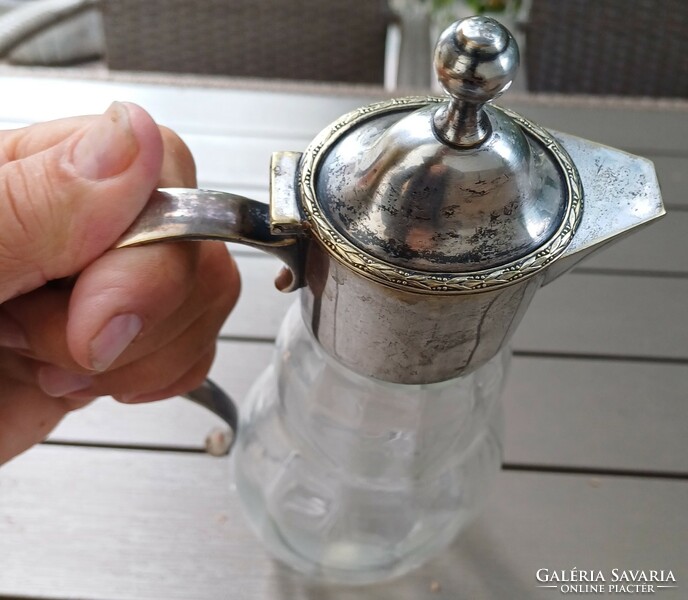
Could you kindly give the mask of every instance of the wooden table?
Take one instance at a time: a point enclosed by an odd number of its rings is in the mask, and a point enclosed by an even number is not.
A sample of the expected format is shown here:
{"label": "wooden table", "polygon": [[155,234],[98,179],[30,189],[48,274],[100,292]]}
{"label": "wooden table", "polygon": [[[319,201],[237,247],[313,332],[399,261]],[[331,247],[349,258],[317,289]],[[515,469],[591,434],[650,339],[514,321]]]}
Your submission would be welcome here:
{"label": "wooden table", "polygon": [[[562,590],[537,587],[537,569],[602,571],[609,580],[612,569],[671,569],[678,587],[655,590],[658,599],[688,598],[688,318],[688,200],[688,105],[683,103],[595,102],[507,96],[504,103],[546,126],[591,138],[655,160],[669,216],[595,257],[540,292],[514,339],[515,359],[504,397],[507,421],[505,465],[485,510],[448,551],[425,567],[393,583],[351,589],[313,584],[271,561],[249,531],[234,499],[228,460],[203,453],[204,435],[219,422],[201,409],[177,399],[151,405],[123,406],[105,398],[64,420],[48,441],[0,468],[0,598],[77,598],[90,600],[345,599],[546,599],[558,597]],[[113,99],[136,101],[148,109],[158,121],[179,130],[196,155],[201,184],[267,200],[268,162],[272,150],[301,150],[322,127],[345,111],[381,96],[373,91],[264,90],[166,84],[0,76],[0,120],[5,128],[67,115],[103,111]],[[271,282],[279,264],[264,255],[236,248],[244,283],[243,297],[223,328],[212,376],[239,400],[268,361],[278,324],[292,298],[275,292]]]}

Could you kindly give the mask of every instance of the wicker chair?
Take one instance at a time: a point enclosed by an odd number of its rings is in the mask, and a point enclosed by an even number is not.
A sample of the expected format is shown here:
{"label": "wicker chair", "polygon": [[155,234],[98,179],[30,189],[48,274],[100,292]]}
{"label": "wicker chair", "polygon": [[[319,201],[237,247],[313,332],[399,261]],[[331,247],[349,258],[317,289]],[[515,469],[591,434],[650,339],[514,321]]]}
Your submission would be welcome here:
{"label": "wicker chair", "polygon": [[107,63],[110,68],[123,70],[177,72],[234,76],[382,84],[384,75],[386,31],[393,17],[384,0],[198,0],[106,0],[103,4]]}
{"label": "wicker chair", "polygon": [[688,2],[684,0],[533,0],[527,28],[526,58],[529,90],[581,94],[598,94],[667,97],[688,97]]}

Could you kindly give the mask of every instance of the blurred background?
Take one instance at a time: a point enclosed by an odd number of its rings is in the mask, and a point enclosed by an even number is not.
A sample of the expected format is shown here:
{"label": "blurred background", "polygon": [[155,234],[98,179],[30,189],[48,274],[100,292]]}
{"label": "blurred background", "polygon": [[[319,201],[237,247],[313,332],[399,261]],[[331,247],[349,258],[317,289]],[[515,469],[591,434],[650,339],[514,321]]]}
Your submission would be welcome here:
{"label": "blurred background", "polygon": [[439,32],[454,20],[474,14],[487,14],[500,20],[514,33],[521,49],[521,71],[513,87],[519,91],[688,98],[688,2],[681,0],[182,0],[0,0],[0,60],[7,65],[40,65],[64,68],[78,66],[115,71],[182,73],[240,78],[337,83],[379,86],[391,90],[436,90],[431,69],[432,46]]}

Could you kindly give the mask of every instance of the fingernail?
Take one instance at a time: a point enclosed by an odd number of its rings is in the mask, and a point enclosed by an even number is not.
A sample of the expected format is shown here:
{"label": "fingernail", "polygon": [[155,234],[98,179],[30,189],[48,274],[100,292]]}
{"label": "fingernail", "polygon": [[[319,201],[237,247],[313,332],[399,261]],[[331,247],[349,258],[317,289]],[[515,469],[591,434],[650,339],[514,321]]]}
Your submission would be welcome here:
{"label": "fingernail", "polygon": [[64,370],[50,365],[47,365],[40,368],[38,374],[38,384],[44,393],[54,397],[59,397],[85,389],[91,386],[93,382],[93,378],[89,376]]}
{"label": "fingernail", "polygon": [[122,314],[112,318],[108,323],[92,341],[90,345],[91,366],[98,371],[104,371],[121,355],[141,331],[143,323],[136,314]]}
{"label": "fingernail", "polygon": [[99,117],[92,123],[73,149],[72,161],[77,172],[83,177],[90,180],[101,180],[116,176],[121,173],[131,164],[139,149],[136,138],[131,128],[128,111],[125,105],[115,101],[103,115]]}
{"label": "fingernail", "polygon": [[0,347],[29,350],[29,343],[21,327],[10,317],[2,311],[0,311]]}
{"label": "fingernail", "polygon": [[140,399],[145,401],[146,394],[136,393],[127,393],[129,394],[124,394],[117,396],[117,400],[122,403],[127,404],[131,404],[136,403],[140,401]]}

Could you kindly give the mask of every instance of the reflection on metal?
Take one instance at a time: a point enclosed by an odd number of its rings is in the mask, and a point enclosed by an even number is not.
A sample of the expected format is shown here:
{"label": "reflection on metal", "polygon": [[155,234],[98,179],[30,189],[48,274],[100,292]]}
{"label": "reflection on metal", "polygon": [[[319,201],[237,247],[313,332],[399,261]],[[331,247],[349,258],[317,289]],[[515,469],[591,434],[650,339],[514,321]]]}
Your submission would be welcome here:
{"label": "reflection on metal", "polygon": [[261,249],[281,259],[294,274],[288,291],[299,288],[303,281],[301,239],[294,235],[273,235],[270,230],[268,205],[233,194],[217,191],[179,188],[166,188],[155,191],[144,209],[133,224],[117,243],[115,247],[120,248],[172,240],[219,240],[239,243]]}
{"label": "reflection on metal", "polygon": [[380,283],[414,291],[449,294],[494,289],[534,275],[558,257],[572,238],[582,211],[582,191],[576,169],[565,151],[544,129],[509,111],[490,106],[489,115],[495,124],[493,136],[478,148],[460,151],[442,146],[432,135],[432,113],[440,98],[404,98],[376,104],[349,113],[319,134],[303,156],[299,178],[304,210],[316,236],[338,260]]}

